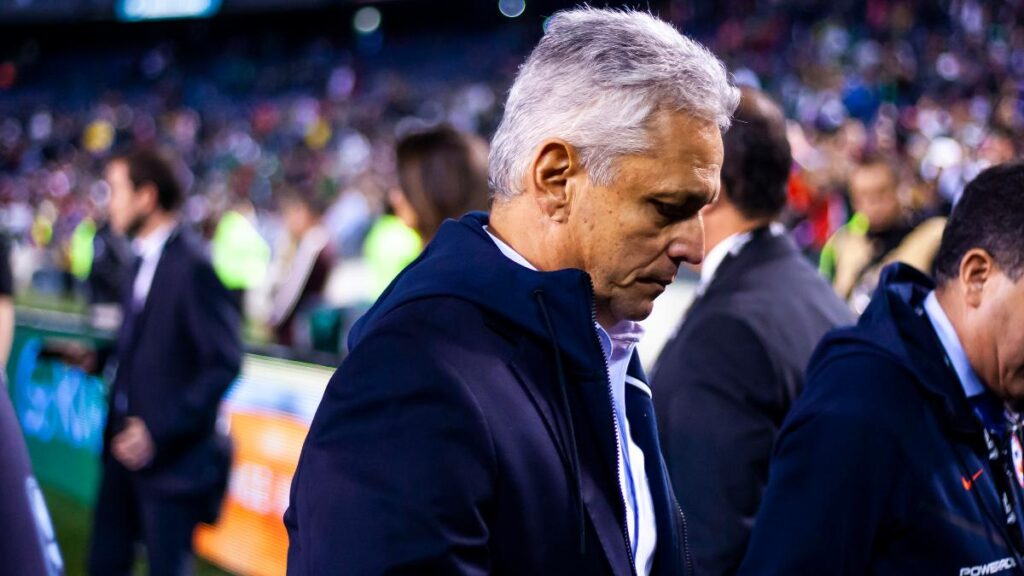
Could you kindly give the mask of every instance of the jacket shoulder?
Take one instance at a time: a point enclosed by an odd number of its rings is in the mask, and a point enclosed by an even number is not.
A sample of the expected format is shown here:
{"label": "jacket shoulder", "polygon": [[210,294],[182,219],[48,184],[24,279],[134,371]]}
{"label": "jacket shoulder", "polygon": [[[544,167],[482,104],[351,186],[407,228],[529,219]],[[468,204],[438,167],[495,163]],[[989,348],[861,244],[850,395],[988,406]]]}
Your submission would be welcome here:
{"label": "jacket shoulder", "polygon": [[798,415],[822,414],[854,416],[899,429],[905,427],[909,416],[924,406],[924,400],[914,372],[894,355],[859,342],[834,342],[836,336],[855,329],[849,328],[833,332],[816,352],[808,368],[804,392],[797,400],[794,410]]}
{"label": "jacket shoulder", "polygon": [[352,352],[354,353],[369,339],[380,333],[389,334],[393,337],[400,334],[404,337],[435,349],[454,347],[477,346],[481,344],[481,337],[495,333],[495,320],[479,307],[463,299],[449,296],[430,296],[402,304],[375,320]]}

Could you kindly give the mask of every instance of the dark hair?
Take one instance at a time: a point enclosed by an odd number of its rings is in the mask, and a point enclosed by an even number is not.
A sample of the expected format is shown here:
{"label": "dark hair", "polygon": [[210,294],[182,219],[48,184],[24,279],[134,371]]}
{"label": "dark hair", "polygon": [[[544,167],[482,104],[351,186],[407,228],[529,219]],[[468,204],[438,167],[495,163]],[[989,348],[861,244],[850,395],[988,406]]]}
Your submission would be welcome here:
{"label": "dark hair", "polygon": [[396,145],[396,157],[399,185],[417,215],[419,232],[425,240],[431,238],[445,219],[457,217],[468,211],[487,209],[489,194],[487,183],[487,147],[483,139],[458,131],[446,124],[438,127],[404,136]]}
{"label": "dark hair", "polygon": [[175,210],[183,203],[183,191],[172,164],[169,160],[153,149],[143,148],[115,155],[110,162],[121,161],[127,165],[129,179],[136,190],[146,184],[151,184],[156,188],[158,204],[162,210],[170,212]]}
{"label": "dark hair", "polygon": [[750,88],[742,88],[740,103],[734,115],[731,128],[723,135],[724,159],[721,175],[725,195],[744,217],[751,219],[774,218],[780,214],[787,202],[787,186],[792,163],[791,151],[787,136],[785,118],[779,107],[761,91]]}
{"label": "dark hair", "polygon": [[947,222],[934,265],[936,281],[941,285],[958,276],[962,259],[969,250],[979,248],[989,253],[1003,271],[1016,282],[1024,273],[1024,163],[1014,162],[999,165],[986,169],[968,184]]}

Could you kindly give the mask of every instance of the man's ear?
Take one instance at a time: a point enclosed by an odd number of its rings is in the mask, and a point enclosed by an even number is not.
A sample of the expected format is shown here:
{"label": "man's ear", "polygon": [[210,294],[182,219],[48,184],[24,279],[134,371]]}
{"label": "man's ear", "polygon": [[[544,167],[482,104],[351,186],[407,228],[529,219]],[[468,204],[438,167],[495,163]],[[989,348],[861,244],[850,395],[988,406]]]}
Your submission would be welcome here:
{"label": "man's ear", "polygon": [[140,196],[146,213],[150,213],[159,209],[160,209],[159,194],[156,185],[150,182],[145,182],[136,188],[135,194]]}
{"label": "man's ear", "polygon": [[707,204],[701,209],[701,213],[705,216],[718,212],[723,205],[729,202],[725,183],[720,181],[720,186],[718,194],[715,197],[713,202]]}
{"label": "man's ear", "polygon": [[528,192],[532,194],[543,214],[558,222],[564,222],[568,217],[576,188],[572,183],[573,177],[582,173],[578,152],[573,146],[561,139],[551,139],[543,142],[539,147],[530,166],[528,175],[529,185]]}
{"label": "man's ear", "polygon": [[992,276],[995,270],[995,263],[993,258],[986,250],[975,248],[968,251],[961,260],[959,274],[959,281],[964,292],[965,302],[969,307],[976,308],[981,305],[985,285]]}

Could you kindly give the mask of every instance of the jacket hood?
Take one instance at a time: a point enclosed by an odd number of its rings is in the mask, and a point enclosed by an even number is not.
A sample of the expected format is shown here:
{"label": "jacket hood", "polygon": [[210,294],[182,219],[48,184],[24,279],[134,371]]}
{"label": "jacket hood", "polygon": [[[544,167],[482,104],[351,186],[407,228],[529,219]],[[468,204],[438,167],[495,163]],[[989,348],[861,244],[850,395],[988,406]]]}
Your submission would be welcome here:
{"label": "jacket hood", "polygon": [[973,430],[975,423],[956,374],[945,362],[945,352],[924,311],[924,300],[936,286],[930,278],[913,267],[895,262],[884,269],[878,286],[869,305],[855,326],[835,330],[826,335],[811,358],[807,373],[808,381],[819,370],[836,358],[850,354],[870,354],[885,358],[901,366],[914,376],[915,383],[941,405],[942,411],[963,430]]}
{"label": "jacket hood", "polygon": [[490,220],[485,212],[472,212],[457,220],[447,220],[420,256],[397,277],[365,315],[353,326],[348,339],[349,351],[354,350],[382,318],[405,304],[432,297],[450,297],[468,301],[503,321],[544,341],[551,342],[553,337],[545,322],[541,307],[546,308],[557,336],[557,344],[568,361],[581,371],[592,371],[602,353],[594,331],[595,312],[592,286],[589,276],[581,270],[569,269],[551,272],[532,271],[504,257],[484,228]]}

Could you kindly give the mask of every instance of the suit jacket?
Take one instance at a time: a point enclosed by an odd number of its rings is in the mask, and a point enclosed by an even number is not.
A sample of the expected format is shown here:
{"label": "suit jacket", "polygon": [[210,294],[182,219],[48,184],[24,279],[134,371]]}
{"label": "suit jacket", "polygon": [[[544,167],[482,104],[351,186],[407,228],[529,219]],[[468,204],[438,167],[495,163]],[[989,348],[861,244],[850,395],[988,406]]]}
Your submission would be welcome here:
{"label": "suit jacket", "polygon": [[774,235],[767,227],[753,231],[752,237],[737,255],[725,258],[703,295],[693,303],[680,328],[661,353],[652,383],[656,410],[661,427],[661,441],[677,497],[692,524],[691,543],[699,574],[733,574],[739,568],[767,479],[773,441],[794,399],[802,390],[804,369],[818,341],[833,327],[854,322],[851,313],[786,235]]}
{"label": "suit jacket", "polygon": [[[593,295],[589,278],[582,271],[535,272],[506,259],[483,230],[487,216],[479,213],[445,223],[421,257],[403,272],[351,332],[349,354],[328,385],[304,445],[285,518],[290,540],[288,567],[289,575],[482,574],[635,575],[616,467],[617,438],[607,372],[594,324]],[[675,503],[659,448],[652,403],[644,385],[627,385],[626,405],[632,436],[643,451],[655,511],[657,542],[652,573],[659,576],[687,574],[684,520]],[[629,373],[640,382],[646,379],[635,356]]]}
{"label": "suit jacket", "polygon": [[135,476],[143,489],[164,495],[203,495],[223,488],[228,464],[223,439],[214,434],[220,400],[239,372],[242,354],[238,311],[232,304],[227,290],[217,277],[199,240],[184,228],[178,228],[168,239],[157,265],[151,287],[142,310],[132,311],[130,281],[126,289],[124,321],[118,339],[117,354],[118,366],[112,388],[109,417],[105,433],[104,454],[109,457],[109,440],[123,426],[125,417],[136,416],[144,421],[156,445],[155,459]]}

